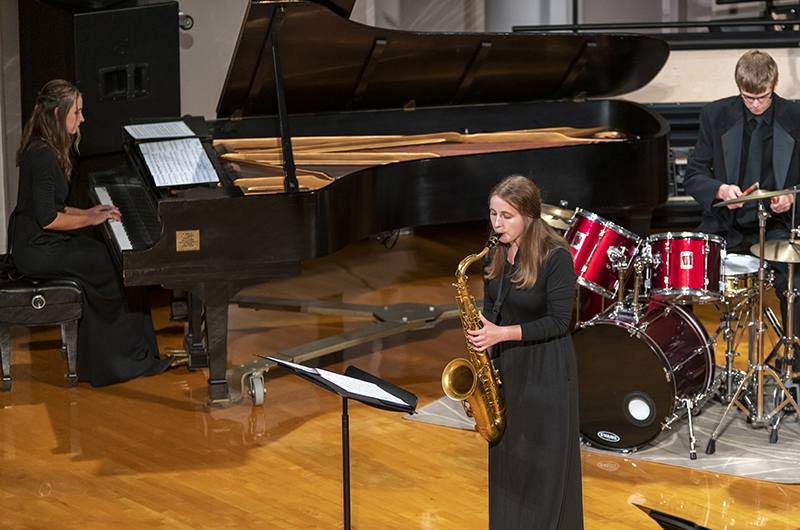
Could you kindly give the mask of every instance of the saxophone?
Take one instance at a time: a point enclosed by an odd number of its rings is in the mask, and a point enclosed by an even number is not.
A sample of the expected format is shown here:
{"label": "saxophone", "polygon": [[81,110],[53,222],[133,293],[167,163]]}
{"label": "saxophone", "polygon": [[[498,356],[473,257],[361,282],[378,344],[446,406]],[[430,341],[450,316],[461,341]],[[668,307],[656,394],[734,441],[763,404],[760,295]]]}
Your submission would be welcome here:
{"label": "saxophone", "polygon": [[476,424],[476,430],[490,443],[500,437],[505,427],[505,405],[499,394],[498,375],[492,366],[487,351],[480,352],[475,350],[466,331],[481,329],[482,325],[475,304],[475,300],[468,290],[466,271],[471,264],[482,259],[497,242],[499,236],[492,236],[485,247],[479,254],[466,257],[460,262],[456,274],[457,301],[469,353],[470,359],[456,358],[449,362],[442,373],[442,386],[446,395],[453,400],[460,400],[468,417],[474,417]]}

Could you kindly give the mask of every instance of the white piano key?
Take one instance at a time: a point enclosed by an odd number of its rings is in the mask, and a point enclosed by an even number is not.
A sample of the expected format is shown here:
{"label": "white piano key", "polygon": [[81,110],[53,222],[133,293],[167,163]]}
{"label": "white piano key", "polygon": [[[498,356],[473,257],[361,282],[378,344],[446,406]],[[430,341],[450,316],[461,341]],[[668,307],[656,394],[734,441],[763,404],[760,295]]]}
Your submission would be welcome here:
{"label": "white piano key", "polygon": [[[133,247],[127,233],[126,233],[122,224],[120,221],[112,221],[110,220],[105,222],[107,222],[117,242],[118,247],[122,250],[132,250]],[[105,187],[96,187],[95,191],[101,204],[106,205],[114,205],[112,200]]]}

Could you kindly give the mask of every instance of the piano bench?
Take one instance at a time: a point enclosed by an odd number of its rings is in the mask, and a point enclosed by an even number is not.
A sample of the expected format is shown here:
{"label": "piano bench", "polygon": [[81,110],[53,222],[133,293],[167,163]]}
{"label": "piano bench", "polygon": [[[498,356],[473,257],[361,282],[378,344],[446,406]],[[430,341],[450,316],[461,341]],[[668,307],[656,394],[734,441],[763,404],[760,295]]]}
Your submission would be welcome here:
{"label": "piano bench", "polygon": [[0,282],[0,352],[2,371],[2,384],[4,393],[11,390],[10,362],[11,338],[11,326],[27,326],[60,325],[62,336],[62,358],[67,360],[69,372],[68,377],[70,387],[77,386],[76,364],[78,319],[82,316],[82,289],[76,281],[64,279],[40,280],[23,278],[16,280]]}

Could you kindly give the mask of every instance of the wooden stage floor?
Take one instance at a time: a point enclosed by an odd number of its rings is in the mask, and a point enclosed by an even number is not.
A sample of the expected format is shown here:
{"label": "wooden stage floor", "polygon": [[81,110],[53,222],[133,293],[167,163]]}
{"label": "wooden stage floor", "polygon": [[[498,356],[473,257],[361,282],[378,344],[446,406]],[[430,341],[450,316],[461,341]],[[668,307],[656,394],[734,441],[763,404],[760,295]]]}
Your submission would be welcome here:
{"label": "wooden stage floor", "polygon": [[[12,363],[13,391],[0,394],[0,529],[114,529],[147,528],[182,529],[333,529],[342,527],[341,399],[278,368],[267,375],[265,406],[253,407],[249,400],[227,407],[208,407],[205,373],[177,367],[159,376],[95,390],[86,384],[67,389],[65,362],[60,360],[58,328],[14,329]],[[403,420],[400,415],[352,403],[350,410],[352,522],[355,529],[487,529],[487,444],[475,433]],[[800,525],[800,485],[784,485],[631,460],[614,453],[582,453],[585,528],[598,530],[659,529],[658,525],[632,503],[644,505],[717,530],[740,528],[797,529]],[[360,241],[327,258],[307,263],[300,277],[276,280],[246,291],[266,296],[381,305],[415,302],[439,305],[454,302],[453,275],[460,259],[481,249],[486,233],[482,227],[460,226],[431,228],[400,236],[391,250],[372,240]],[[447,361],[466,354],[459,320],[453,318],[432,329],[401,334],[324,357],[316,365],[339,373],[352,364],[417,394],[420,408],[442,397],[440,374]],[[369,324],[365,319],[245,309],[230,307],[229,366]],[[152,292],[161,349],[181,346],[182,326],[169,322],[166,291]],[[719,321],[712,306],[695,308],[712,333]],[[473,269],[471,281],[473,295],[481,297],[480,270]]]}

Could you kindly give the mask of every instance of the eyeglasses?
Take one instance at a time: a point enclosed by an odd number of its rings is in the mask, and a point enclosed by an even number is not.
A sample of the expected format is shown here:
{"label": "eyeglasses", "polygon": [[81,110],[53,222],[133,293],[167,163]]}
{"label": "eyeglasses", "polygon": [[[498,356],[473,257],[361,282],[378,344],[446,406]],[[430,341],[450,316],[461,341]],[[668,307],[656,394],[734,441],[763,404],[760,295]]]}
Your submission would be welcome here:
{"label": "eyeglasses", "polygon": [[771,99],[773,92],[771,91],[767,94],[760,96],[753,96],[747,95],[740,91],[740,95],[746,102],[751,103],[755,103],[757,102],[762,103],[767,101]]}

